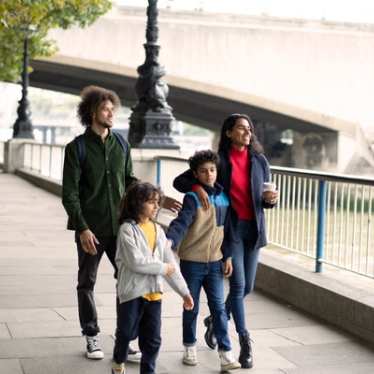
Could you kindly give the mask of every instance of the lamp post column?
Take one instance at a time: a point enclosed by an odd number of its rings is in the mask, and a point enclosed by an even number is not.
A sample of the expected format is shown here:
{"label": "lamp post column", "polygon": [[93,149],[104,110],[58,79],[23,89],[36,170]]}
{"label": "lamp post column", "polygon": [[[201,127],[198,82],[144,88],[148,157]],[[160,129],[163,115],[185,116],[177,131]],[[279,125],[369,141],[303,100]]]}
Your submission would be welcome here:
{"label": "lamp post column", "polygon": [[28,47],[29,35],[27,31],[26,31],[24,39],[23,54],[23,60],[22,83],[22,97],[19,103],[17,111],[18,116],[13,126],[13,138],[25,138],[32,139],[34,138],[33,133],[32,123],[30,117],[30,113],[28,97],[29,76],[28,72],[29,58]]}
{"label": "lamp post column", "polygon": [[147,16],[146,42],[144,45],[146,55],[144,64],[138,67],[137,71],[139,75],[135,88],[136,93],[138,100],[136,104],[132,109],[132,113],[130,119],[129,141],[132,146],[138,148],[156,148],[179,149],[179,147],[173,140],[170,135],[172,125],[175,120],[172,113],[172,109],[167,102],[167,98],[169,90],[167,84],[160,79],[165,75],[165,69],[160,65],[158,61],[160,46],[157,42],[158,40],[158,26],[157,19],[158,15],[157,4],[157,0],[148,0]]}

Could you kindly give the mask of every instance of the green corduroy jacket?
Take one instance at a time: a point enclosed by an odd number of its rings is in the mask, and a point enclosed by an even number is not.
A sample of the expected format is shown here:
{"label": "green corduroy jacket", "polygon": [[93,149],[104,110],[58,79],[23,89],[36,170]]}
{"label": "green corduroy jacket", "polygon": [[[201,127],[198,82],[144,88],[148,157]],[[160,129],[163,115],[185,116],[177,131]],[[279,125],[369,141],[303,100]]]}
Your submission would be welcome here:
{"label": "green corduroy jacket", "polygon": [[114,135],[110,132],[105,142],[88,127],[84,134],[86,154],[81,167],[76,144],[74,140],[67,144],[65,151],[62,188],[62,202],[68,215],[68,229],[80,232],[88,228],[98,237],[116,236],[119,228],[118,219],[120,202],[126,188],[137,179],[133,176],[132,161],[129,147],[126,155]]}

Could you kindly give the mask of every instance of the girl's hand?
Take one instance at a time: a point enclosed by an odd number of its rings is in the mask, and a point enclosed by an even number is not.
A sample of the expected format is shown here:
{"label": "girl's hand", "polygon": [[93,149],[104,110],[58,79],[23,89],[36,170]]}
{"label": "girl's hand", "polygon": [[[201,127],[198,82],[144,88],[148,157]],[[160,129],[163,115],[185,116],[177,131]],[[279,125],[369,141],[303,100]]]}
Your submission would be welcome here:
{"label": "girl's hand", "polygon": [[197,194],[204,210],[207,210],[209,207],[210,202],[209,201],[209,197],[207,193],[202,186],[197,185],[194,189],[194,190]]}
{"label": "girl's hand", "polygon": [[192,296],[189,294],[183,297],[184,304],[183,302],[183,305],[184,309],[188,310],[192,310],[194,306],[194,302]]}
{"label": "girl's hand", "polygon": [[229,277],[231,276],[233,271],[232,258],[230,257],[229,259],[228,257],[224,263],[224,275],[225,277]]}
{"label": "girl's hand", "polygon": [[176,270],[175,265],[172,263],[167,263],[166,266],[167,264],[166,276],[171,276]]}

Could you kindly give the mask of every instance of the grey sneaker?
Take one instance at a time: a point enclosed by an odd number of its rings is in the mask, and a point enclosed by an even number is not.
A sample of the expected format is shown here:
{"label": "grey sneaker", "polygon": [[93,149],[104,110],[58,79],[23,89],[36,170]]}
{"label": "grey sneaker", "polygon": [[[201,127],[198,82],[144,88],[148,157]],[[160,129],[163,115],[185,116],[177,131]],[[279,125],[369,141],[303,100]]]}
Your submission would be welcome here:
{"label": "grey sneaker", "polygon": [[99,360],[103,359],[104,358],[104,354],[101,348],[100,348],[98,336],[94,336],[86,336],[86,340],[87,344],[86,349],[86,356],[88,359]]}

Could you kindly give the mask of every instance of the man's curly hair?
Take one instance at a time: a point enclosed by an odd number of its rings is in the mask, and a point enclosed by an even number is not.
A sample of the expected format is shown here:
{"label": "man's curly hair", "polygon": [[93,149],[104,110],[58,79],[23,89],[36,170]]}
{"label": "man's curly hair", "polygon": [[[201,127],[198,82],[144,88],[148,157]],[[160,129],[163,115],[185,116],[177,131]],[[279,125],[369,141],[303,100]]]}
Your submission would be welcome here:
{"label": "man's curly hair", "polygon": [[121,105],[120,100],[117,94],[113,91],[97,86],[92,86],[92,85],[84,88],[81,92],[81,101],[78,106],[77,115],[80,121],[83,126],[88,127],[92,125],[93,121],[93,114],[96,113],[101,103],[108,100],[112,102],[115,108],[117,108]]}

